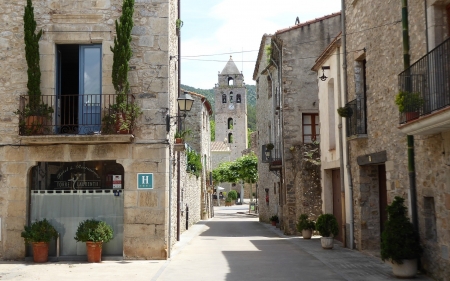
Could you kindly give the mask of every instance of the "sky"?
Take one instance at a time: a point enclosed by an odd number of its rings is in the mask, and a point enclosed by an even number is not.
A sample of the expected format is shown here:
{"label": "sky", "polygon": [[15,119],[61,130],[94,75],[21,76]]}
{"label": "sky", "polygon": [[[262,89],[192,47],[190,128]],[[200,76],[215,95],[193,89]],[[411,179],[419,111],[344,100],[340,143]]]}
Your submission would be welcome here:
{"label": "sky", "polygon": [[301,23],[326,15],[340,11],[341,0],[223,0],[181,0],[181,19],[183,23],[181,30],[181,84],[203,89],[211,89],[218,81],[218,74],[225,66],[231,55],[239,70],[243,71],[245,84],[254,85],[253,72],[262,36],[266,33],[273,34],[278,30],[294,26],[296,17],[299,17]]}

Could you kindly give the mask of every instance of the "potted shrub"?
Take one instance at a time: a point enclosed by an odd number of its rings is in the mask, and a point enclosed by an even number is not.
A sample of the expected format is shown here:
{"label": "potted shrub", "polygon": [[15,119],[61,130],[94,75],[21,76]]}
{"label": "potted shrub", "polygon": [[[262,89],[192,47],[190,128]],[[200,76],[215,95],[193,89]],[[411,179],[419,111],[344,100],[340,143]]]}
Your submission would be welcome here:
{"label": "potted shrub", "polygon": [[274,215],[269,218],[269,219],[271,222],[272,226],[276,226],[277,223],[279,223],[279,219],[277,215]]}
{"label": "potted shrub", "polygon": [[44,132],[44,126],[49,118],[51,119],[53,111],[52,107],[42,102],[40,86],[41,82],[40,60],[39,47],[39,41],[42,34],[42,29],[36,34],[36,22],[34,18],[34,10],[31,0],[27,0],[27,4],[25,8],[24,17],[24,31],[25,53],[27,64],[27,75],[28,79],[27,84],[29,101],[22,110],[17,110],[15,113],[19,115],[19,126],[22,131],[21,133],[26,135],[41,134]]}
{"label": "potted shrub", "polygon": [[232,206],[232,202],[231,198],[227,197],[225,200],[225,206]]}
{"label": "potted shrub", "polygon": [[418,233],[415,230],[413,225],[409,220],[407,216],[407,209],[404,205],[404,199],[398,196],[396,196],[392,204],[387,207],[388,219],[385,224],[385,228],[382,234],[381,249],[381,256],[383,261],[386,260],[390,261],[392,265],[394,275],[403,278],[412,277],[416,275],[417,271],[417,259],[422,255],[422,250]]}
{"label": "potted shrub", "polygon": [[236,202],[238,196],[237,195],[237,191],[233,190],[230,190],[227,195],[228,199],[229,197],[233,205],[233,202]]}
{"label": "potted shrub", "polygon": [[79,223],[74,239],[78,242],[85,242],[86,244],[87,256],[88,262],[101,262],[102,247],[103,243],[109,242],[113,237],[113,232],[112,227],[105,222],[92,219],[88,219]]}
{"label": "potted shrub", "polygon": [[132,55],[131,44],[131,31],[133,27],[134,0],[123,0],[122,13],[119,21],[115,21],[116,36],[114,39],[114,47],[110,48],[113,54],[112,81],[116,94],[116,103],[111,106],[109,114],[105,116],[103,120],[106,125],[111,125],[114,121],[114,128],[116,133],[125,134],[131,133],[136,119],[142,114],[142,110],[133,102],[129,102],[127,99],[127,95],[130,91],[130,87],[128,79],[129,61]]}
{"label": "potted shrub", "polygon": [[56,239],[58,236],[58,234],[54,227],[45,219],[32,223],[30,226],[25,226],[25,228],[21,235],[24,239],[26,244],[32,244],[33,252],[33,261],[37,263],[43,263],[48,261],[48,253],[49,243],[52,239]]}
{"label": "potted shrub", "polygon": [[312,237],[312,233],[315,228],[315,225],[314,221],[310,220],[308,215],[306,214],[301,214],[298,220],[297,227],[298,231],[302,233],[303,240],[304,239],[309,239]]}
{"label": "potted shrub", "polygon": [[177,130],[174,137],[175,139],[175,143],[178,144],[182,144],[188,135],[189,136],[191,134],[191,130],[187,129],[188,130]]}
{"label": "potted shrub", "polygon": [[342,117],[347,118],[351,117],[353,115],[353,111],[351,107],[347,106],[343,107],[339,107],[337,110],[338,114]]}
{"label": "potted shrub", "polygon": [[333,243],[334,237],[338,235],[339,231],[339,228],[337,220],[335,216],[331,214],[323,214],[318,217],[318,218],[316,222],[316,230],[318,230],[321,236],[321,244],[324,249],[332,249],[333,247]]}
{"label": "potted shrub", "polygon": [[420,115],[420,109],[424,103],[424,99],[422,98],[420,93],[412,93],[405,91],[401,91],[396,95],[395,100],[395,102],[399,109],[400,114],[401,113],[405,113],[406,117],[406,121],[417,119]]}

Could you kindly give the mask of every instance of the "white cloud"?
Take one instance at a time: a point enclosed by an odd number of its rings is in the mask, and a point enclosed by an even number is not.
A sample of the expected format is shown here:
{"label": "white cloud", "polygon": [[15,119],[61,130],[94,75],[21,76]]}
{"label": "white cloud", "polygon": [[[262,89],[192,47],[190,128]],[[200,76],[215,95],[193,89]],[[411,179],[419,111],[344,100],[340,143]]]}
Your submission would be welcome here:
{"label": "white cloud", "polygon": [[[278,30],[294,25],[297,15],[302,23],[340,10],[340,0],[281,0],[277,1],[261,0],[223,0],[212,6],[204,8],[205,4],[197,0],[185,0],[189,6],[189,11],[198,11],[194,14],[189,12],[188,16],[195,15],[195,19],[202,18],[202,24],[194,26],[184,25],[183,30],[191,27],[195,30],[188,30],[189,37],[185,38],[182,34],[182,56],[187,56],[236,52],[243,50],[258,50],[261,38],[264,33],[273,34]],[[217,71],[221,71],[229,58],[229,55],[197,57],[196,59],[217,60],[222,62],[190,60],[182,59],[182,83],[199,88],[211,88],[217,81]],[[241,60],[248,61],[256,61],[257,51],[252,53],[234,54],[233,58],[238,68],[242,70]],[[255,62],[243,64],[245,80],[247,84],[254,84],[252,77]],[[183,20],[187,22],[194,20],[183,16]],[[209,26],[218,26],[213,30],[209,30]],[[203,7],[204,11],[200,12]]]}

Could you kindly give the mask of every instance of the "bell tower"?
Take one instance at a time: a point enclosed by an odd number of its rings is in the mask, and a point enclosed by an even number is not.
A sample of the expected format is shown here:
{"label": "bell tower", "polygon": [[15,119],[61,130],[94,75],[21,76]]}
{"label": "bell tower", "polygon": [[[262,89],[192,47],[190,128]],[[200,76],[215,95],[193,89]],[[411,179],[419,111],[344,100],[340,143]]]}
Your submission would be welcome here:
{"label": "bell tower", "polygon": [[214,87],[215,101],[215,120],[216,124],[215,137],[215,141],[226,141],[229,146],[231,151],[230,160],[232,161],[242,156],[242,151],[247,148],[247,102],[246,89],[243,75],[238,69],[231,56],[223,70],[218,75],[218,84]]}

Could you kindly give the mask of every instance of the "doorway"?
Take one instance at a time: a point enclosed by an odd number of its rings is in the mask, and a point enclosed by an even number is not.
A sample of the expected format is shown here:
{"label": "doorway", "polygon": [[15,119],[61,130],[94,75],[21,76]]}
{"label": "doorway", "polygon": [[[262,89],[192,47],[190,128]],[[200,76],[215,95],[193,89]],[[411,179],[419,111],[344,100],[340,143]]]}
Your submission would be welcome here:
{"label": "doorway", "polygon": [[101,127],[101,103],[102,81],[102,59],[101,44],[85,45],[80,45],[67,44],[63,45],[57,45],[57,52],[56,91],[57,100],[56,109],[56,116],[57,132],[64,134],[89,134],[100,131]]}
{"label": "doorway", "polygon": [[378,178],[379,190],[379,194],[380,226],[380,238],[383,231],[384,231],[385,223],[387,221],[388,217],[387,211],[386,209],[388,205],[387,202],[387,195],[386,174],[386,167],[384,164],[378,166]]}
{"label": "doorway", "polygon": [[336,218],[338,222],[339,228],[339,235],[334,238],[343,243],[343,238],[344,236],[342,232],[342,227],[343,219],[342,221],[341,189],[340,170],[338,169],[336,170],[332,170],[332,176],[333,198],[333,214]]}

